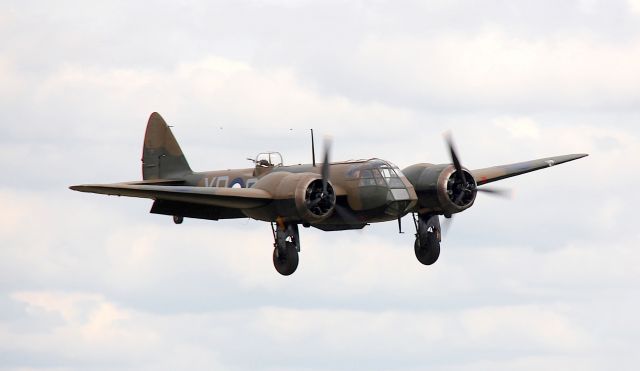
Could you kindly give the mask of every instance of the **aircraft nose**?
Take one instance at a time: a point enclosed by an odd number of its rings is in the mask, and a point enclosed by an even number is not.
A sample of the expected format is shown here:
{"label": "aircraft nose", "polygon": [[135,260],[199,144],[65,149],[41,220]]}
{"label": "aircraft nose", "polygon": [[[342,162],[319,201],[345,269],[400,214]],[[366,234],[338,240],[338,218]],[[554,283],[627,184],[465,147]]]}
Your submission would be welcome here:
{"label": "aircraft nose", "polygon": [[398,216],[402,215],[406,212],[409,207],[411,203],[411,198],[407,189],[405,188],[390,188],[387,197],[387,207],[386,212],[391,215]]}

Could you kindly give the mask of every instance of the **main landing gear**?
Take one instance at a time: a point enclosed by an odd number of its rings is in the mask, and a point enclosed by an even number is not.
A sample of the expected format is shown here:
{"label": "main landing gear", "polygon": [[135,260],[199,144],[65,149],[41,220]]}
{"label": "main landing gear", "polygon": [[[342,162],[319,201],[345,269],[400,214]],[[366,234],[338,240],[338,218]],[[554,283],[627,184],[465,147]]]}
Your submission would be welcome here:
{"label": "main landing gear", "polygon": [[298,267],[300,246],[299,232],[297,224],[271,223],[274,239],[273,263],[275,268],[281,275],[288,276],[295,272]]}
{"label": "main landing gear", "polygon": [[436,262],[440,254],[441,229],[438,215],[419,214],[417,219],[415,213],[413,216],[417,232],[414,247],[415,255],[419,262],[425,265],[430,265]]}

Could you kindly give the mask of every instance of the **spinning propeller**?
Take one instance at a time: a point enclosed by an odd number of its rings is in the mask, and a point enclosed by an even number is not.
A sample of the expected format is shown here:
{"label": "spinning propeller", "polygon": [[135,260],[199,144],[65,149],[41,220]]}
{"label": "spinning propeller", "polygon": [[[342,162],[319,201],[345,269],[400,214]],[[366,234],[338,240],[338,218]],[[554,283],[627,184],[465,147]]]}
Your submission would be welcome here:
{"label": "spinning propeller", "polygon": [[[331,151],[332,141],[329,137],[325,137],[324,142],[324,156],[322,165],[321,169],[322,185],[322,197],[331,197],[327,192],[327,188],[331,186],[329,185],[330,173],[330,155]],[[353,224],[362,224],[362,222],[351,210],[346,207],[339,204],[334,199],[334,203],[335,211],[346,223]]]}
{"label": "spinning propeller", "polygon": [[459,194],[455,201],[456,204],[459,204],[465,192],[471,192],[476,191],[493,195],[508,198],[512,195],[510,190],[489,187],[477,188],[474,182],[469,182],[466,174],[462,167],[451,133],[445,133],[445,138],[453,164],[456,170],[456,177],[463,187],[462,188],[463,192]]}
{"label": "spinning propeller", "polygon": [[[470,175],[463,168],[460,161],[451,133],[445,133],[444,136],[451,158],[453,165],[456,169],[455,173],[455,186],[458,193],[453,201],[456,205],[460,205],[464,198],[474,192],[480,192],[495,196],[506,198],[510,198],[512,194],[510,190],[488,187],[478,188],[474,180],[466,178]],[[452,220],[452,216],[445,219],[443,229],[444,235],[451,228]]]}
{"label": "spinning propeller", "polygon": [[314,182],[315,185],[307,190],[307,208],[319,215],[325,214],[331,210],[335,205],[336,198],[334,189],[329,182],[330,174],[329,175],[330,167],[329,154],[331,145],[330,140],[326,139],[325,142],[325,149],[324,160],[321,169],[321,180]]}

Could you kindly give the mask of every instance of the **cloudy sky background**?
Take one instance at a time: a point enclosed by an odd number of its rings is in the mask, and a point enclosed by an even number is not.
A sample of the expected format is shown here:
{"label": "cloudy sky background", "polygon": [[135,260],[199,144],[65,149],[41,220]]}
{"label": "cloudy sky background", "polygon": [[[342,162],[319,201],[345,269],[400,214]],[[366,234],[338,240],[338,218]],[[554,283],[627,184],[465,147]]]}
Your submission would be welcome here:
{"label": "cloudy sky background", "polygon": [[[640,1],[279,1],[27,1],[0,2],[0,355],[1,370],[446,370],[637,370],[640,335],[640,233],[637,228],[640,91]],[[158,110],[172,126],[194,170],[247,167],[246,158],[264,150],[280,150],[289,164],[309,161],[308,127],[334,138],[334,159],[382,157],[404,167],[416,162],[448,162],[441,134],[453,130],[464,165],[475,168],[568,153],[591,153],[588,159],[501,182],[516,191],[509,202],[480,195],[475,207],[457,218],[436,266],[424,267],[414,259],[410,219],[405,219],[407,234],[398,235],[395,224],[370,226],[364,231],[333,233],[302,229],[301,263],[295,275],[284,279],[272,268],[270,226],[253,220],[209,222],[190,220],[176,227],[168,217],[147,214],[150,201],[74,193],[66,189],[71,184],[139,179],[141,144],[147,117]]]}

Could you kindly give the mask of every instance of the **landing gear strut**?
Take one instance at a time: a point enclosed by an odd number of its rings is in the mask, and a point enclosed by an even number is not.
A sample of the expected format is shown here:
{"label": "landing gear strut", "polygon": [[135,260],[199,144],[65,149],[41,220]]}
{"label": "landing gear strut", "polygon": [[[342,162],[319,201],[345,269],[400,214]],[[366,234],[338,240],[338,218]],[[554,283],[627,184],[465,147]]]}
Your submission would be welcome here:
{"label": "landing gear strut", "polygon": [[300,251],[300,246],[299,233],[297,224],[275,224],[271,224],[275,242],[274,243],[273,260],[274,266],[280,275],[288,276],[295,272],[297,268],[299,260],[298,252]]}
{"label": "landing gear strut", "polygon": [[430,265],[436,262],[440,254],[441,229],[438,215],[421,214],[416,218],[414,213],[414,221],[416,228],[416,239],[414,246],[415,255],[419,262],[425,265]]}

